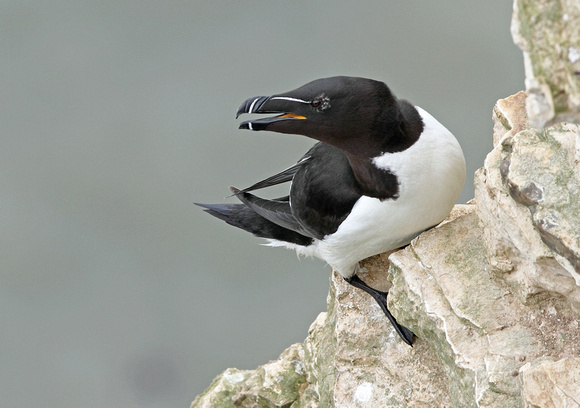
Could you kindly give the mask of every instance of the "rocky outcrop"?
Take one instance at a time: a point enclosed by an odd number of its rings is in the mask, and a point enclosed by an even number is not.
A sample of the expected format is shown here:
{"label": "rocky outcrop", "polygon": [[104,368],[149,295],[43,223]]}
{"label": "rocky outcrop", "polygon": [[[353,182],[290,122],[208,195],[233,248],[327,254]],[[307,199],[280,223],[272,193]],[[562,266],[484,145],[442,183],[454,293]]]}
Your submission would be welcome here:
{"label": "rocky outcrop", "polygon": [[[227,369],[194,401],[192,407],[534,407],[580,407],[580,126],[561,119],[576,120],[579,111],[578,64],[573,50],[578,46],[580,7],[579,2],[515,0],[513,35],[526,54],[527,90],[497,102],[493,110],[494,148],[475,175],[475,199],[467,205],[458,205],[446,221],[416,238],[407,248],[390,254],[382,254],[363,261],[360,276],[372,286],[389,291],[389,307],[400,323],[410,328],[418,336],[414,347],[407,346],[396,335],[374,299],[348,285],[336,273],[331,279],[327,313],[321,313],[311,326],[305,343],[290,346],[278,359],[251,371]],[[552,30],[576,26],[570,35]]]}
{"label": "rocky outcrop", "polygon": [[562,121],[580,122],[580,3],[576,0],[515,0],[511,29],[514,42],[522,49],[524,56],[527,98],[526,105],[531,124],[538,129]]}
{"label": "rocky outcrop", "polygon": [[396,335],[375,302],[365,294],[350,287],[337,275],[332,276],[327,313],[321,313],[311,327],[305,343],[292,345],[277,360],[250,371],[227,370],[214,381],[208,390],[194,401],[193,407],[452,407],[497,407],[552,406],[571,407],[577,399],[580,370],[580,336],[579,315],[563,299],[539,293],[535,302],[513,291],[513,284],[502,278],[503,272],[492,266],[488,260],[483,223],[479,219],[476,204],[456,206],[448,221],[416,238],[407,248],[387,256],[383,254],[364,261],[363,279],[385,289],[390,286],[389,306],[402,323],[414,331],[418,338],[413,348],[406,346]]}
{"label": "rocky outcrop", "polygon": [[580,129],[576,124],[562,123],[542,130],[526,127],[526,112],[522,105],[525,96],[523,92],[499,102],[494,109],[494,132],[495,148],[486,158],[483,169],[478,170],[475,177],[477,212],[482,224],[488,257],[491,265],[521,299],[526,302],[540,302],[545,298],[556,298],[570,305],[576,312],[580,311],[580,199]]}

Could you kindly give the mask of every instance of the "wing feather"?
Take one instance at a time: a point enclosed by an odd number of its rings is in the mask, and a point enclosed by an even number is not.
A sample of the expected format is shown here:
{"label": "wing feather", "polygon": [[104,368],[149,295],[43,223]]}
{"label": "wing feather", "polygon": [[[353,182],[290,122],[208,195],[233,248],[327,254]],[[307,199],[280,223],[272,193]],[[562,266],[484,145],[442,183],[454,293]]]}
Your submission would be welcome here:
{"label": "wing feather", "polygon": [[258,182],[246,188],[239,190],[241,192],[248,192],[272,186],[280,184],[286,182],[291,181],[296,173],[304,163],[311,158],[306,156],[299,161],[299,162],[292,166],[272,176]]}
{"label": "wing feather", "polygon": [[286,197],[275,200],[264,199],[243,191],[234,187],[230,187],[230,189],[234,195],[248,207],[261,216],[271,222],[300,234],[313,238],[319,238],[314,236],[302,227],[302,226],[294,216],[289,202]]}

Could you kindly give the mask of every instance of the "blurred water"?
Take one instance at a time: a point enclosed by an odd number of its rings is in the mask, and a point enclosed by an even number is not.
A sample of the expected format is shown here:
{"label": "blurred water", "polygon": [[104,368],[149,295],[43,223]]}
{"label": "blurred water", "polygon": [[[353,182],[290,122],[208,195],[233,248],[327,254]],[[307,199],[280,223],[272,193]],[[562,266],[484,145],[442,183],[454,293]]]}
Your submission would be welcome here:
{"label": "blurred water", "polygon": [[228,194],[228,185],[244,187],[295,162],[313,142],[301,137],[237,131],[236,108],[247,97],[289,90],[315,78],[340,74],[371,77],[387,82],[396,94],[425,108],[457,135],[468,158],[468,180],[460,201],[473,197],[472,175],[491,147],[491,109],[496,100],[524,88],[521,55],[509,36],[511,4],[503,0],[473,2],[297,1],[290,2],[230,1],[75,1],[5,0],[0,3],[0,79],[1,83],[0,216],[0,406],[96,407],[109,406],[138,407],[186,406],[225,367],[252,368],[276,357],[286,346],[304,339],[309,325],[324,308],[330,268],[315,260],[298,261],[292,252],[262,247],[259,240],[215,220],[192,205],[192,201],[219,202]]}

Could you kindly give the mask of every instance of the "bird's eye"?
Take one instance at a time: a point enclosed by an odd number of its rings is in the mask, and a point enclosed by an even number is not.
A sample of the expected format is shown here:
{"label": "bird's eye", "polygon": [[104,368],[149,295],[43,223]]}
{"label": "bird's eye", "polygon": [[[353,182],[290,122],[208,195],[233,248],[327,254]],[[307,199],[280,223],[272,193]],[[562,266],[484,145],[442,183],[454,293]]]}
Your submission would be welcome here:
{"label": "bird's eye", "polygon": [[320,99],[315,99],[311,101],[311,106],[315,108],[317,108],[321,106],[322,102]]}

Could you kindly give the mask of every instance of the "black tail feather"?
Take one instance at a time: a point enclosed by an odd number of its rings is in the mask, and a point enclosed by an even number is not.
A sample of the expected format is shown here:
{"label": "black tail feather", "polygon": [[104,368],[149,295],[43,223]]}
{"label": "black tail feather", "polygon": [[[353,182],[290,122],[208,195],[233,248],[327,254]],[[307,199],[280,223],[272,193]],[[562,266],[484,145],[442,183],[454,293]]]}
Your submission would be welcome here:
{"label": "black tail feather", "polygon": [[209,214],[224,221],[230,225],[247,231],[258,237],[288,242],[304,246],[308,246],[313,242],[312,238],[303,235],[280,226],[266,219],[255,212],[244,204],[211,204],[193,203],[203,208]]}

